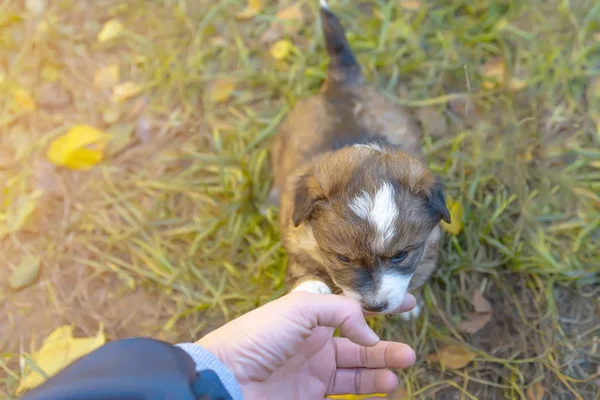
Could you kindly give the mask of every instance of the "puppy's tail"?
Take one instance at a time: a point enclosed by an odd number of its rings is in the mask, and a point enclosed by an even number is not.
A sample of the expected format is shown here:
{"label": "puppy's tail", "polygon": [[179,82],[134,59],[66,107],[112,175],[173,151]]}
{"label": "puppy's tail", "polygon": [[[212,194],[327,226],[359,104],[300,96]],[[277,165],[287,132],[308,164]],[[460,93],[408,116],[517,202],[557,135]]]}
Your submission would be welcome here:
{"label": "puppy's tail", "polygon": [[329,8],[326,0],[320,0],[321,8],[320,12],[323,32],[327,50],[330,60],[328,68],[328,77],[330,82],[339,85],[349,85],[362,82],[362,74],[361,69],[349,44],[346,37],[345,32],[338,18]]}

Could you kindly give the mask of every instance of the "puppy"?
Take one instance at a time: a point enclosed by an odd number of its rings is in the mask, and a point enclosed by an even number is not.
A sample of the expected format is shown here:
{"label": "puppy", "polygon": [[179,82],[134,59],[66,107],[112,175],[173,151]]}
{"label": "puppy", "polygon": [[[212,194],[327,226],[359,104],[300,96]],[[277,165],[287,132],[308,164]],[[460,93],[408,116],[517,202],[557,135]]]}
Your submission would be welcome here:
{"label": "puppy", "polygon": [[[419,297],[418,291],[437,267],[441,219],[450,223],[450,215],[445,202],[442,185],[433,177],[424,163],[420,146],[420,131],[406,111],[388,100],[365,81],[339,20],[322,0],[320,11],[326,46],[330,61],[325,82],[319,94],[298,102],[280,128],[272,146],[272,165],[275,177],[270,200],[279,205],[282,242],[289,255],[288,277],[291,288],[315,293],[342,293],[360,301],[366,312],[386,314],[397,312],[402,304],[407,290]],[[421,305],[420,300],[416,308],[402,316],[408,319],[419,316]]]}

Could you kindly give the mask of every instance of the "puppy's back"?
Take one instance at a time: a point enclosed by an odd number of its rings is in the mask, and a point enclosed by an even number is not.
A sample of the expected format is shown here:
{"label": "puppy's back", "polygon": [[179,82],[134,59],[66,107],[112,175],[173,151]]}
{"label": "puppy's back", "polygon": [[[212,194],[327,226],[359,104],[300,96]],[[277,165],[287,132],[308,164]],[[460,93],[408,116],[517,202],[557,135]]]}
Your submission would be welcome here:
{"label": "puppy's back", "polygon": [[[319,94],[298,102],[283,124],[274,140],[272,152],[272,162],[275,176],[274,191],[278,192],[282,190],[287,177],[301,170],[303,165],[324,152],[334,151],[349,145],[360,144],[367,145],[380,143],[393,146],[421,159],[420,138],[420,131],[406,110],[384,97],[376,88],[365,82],[360,66],[348,42],[343,28],[338,18],[322,0],[320,12],[324,38],[330,62],[327,71],[327,77]],[[277,202],[276,195],[272,201]]]}

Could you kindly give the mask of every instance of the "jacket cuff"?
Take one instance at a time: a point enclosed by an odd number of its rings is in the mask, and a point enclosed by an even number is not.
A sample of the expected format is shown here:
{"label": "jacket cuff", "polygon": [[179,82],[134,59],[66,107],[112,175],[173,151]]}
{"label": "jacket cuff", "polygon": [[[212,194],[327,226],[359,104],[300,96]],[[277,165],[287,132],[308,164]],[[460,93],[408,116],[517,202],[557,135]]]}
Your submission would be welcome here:
{"label": "jacket cuff", "polygon": [[201,372],[205,370],[212,370],[218,377],[222,384],[234,400],[243,400],[242,390],[233,373],[215,356],[210,352],[197,344],[191,343],[183,343],[175,345],[185,351],[193,360],[196,366],[196,372]]}

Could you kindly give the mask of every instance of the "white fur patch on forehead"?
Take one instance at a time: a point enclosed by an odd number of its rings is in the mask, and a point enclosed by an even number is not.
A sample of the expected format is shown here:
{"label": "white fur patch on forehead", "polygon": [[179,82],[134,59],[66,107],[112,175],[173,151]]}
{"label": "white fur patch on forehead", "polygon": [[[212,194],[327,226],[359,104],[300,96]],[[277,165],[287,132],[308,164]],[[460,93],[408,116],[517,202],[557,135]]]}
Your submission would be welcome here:
{"label": "white fur patch on forehead", "polygon": [[356,215],[368,221],[377,230],[377,238],[373,244],[376,249],[380,251],[384,249],[387,243],[395,235],[394,226],[395,221],[399,214],[395,199],[395,191],[392,185],[386,181],[377,191],[373,197],[367,191],[356,197],[350,202],[349,206]]}
{"label": "white fur patch on forehead", "polygon": [[355,144],[354,147],[357,148],[363,148],[380,152],[384,152],[385,150],[381,144],[377,143],[368,143],[364,144]]}
{"label": "white fur patch on forehead", "polygon": [[328,9],[329,8],[326,0],[320,0],[320,4],[322,8]]}

